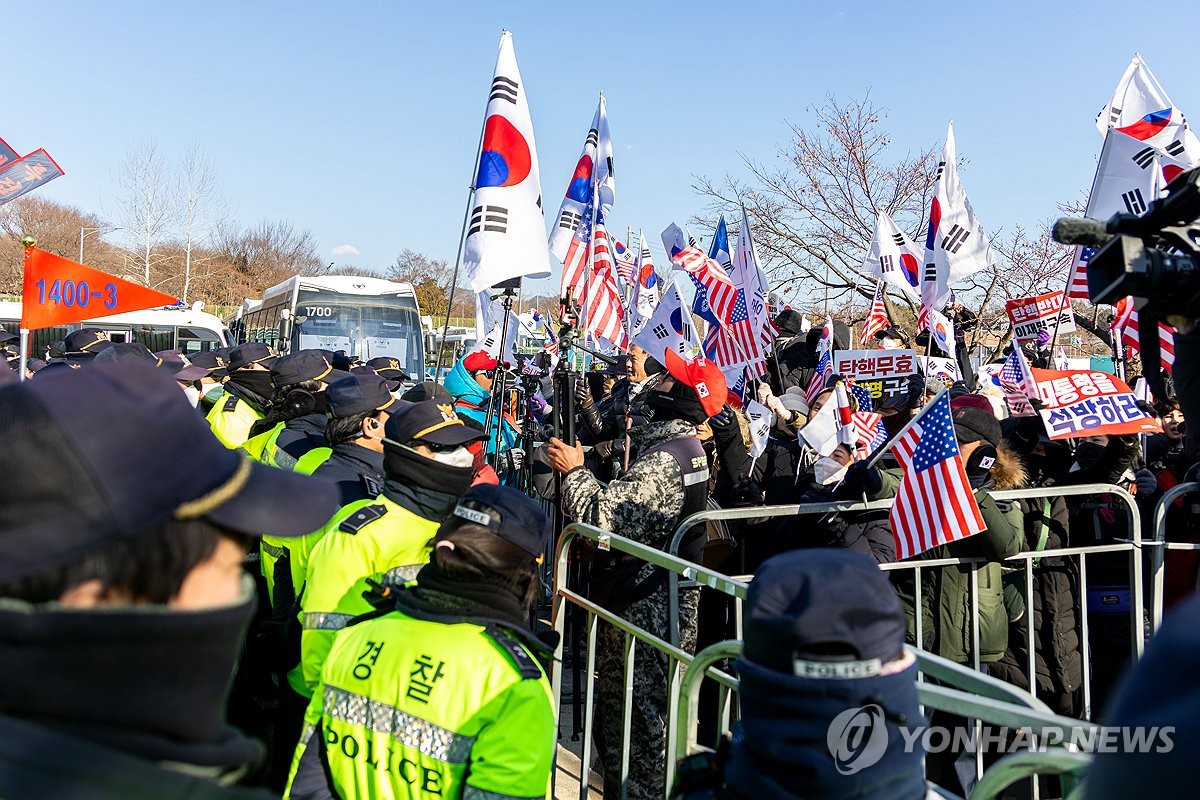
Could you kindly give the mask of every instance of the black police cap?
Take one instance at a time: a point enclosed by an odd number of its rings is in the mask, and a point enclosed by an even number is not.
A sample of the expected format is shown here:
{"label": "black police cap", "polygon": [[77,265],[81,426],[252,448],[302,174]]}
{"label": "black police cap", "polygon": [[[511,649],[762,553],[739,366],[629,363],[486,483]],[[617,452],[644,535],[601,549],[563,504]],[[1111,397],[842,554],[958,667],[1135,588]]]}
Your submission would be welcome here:
{"label": "black police cap", "polygon": [[332,372],[332,367],[324,355],[315,350],[301,350],[295,353],[278,358],[270,367],[272,381],[276,387],[290,386],[307,381],[327,380]]}
{"label": "black police cap", "polygon": [[388,410],[393,412],[400,402],[390,393],[388,381],[373,373],[368,375],[354,374],[334,382],[327,387],[325,393],[326,404],[330,414],[335,418],[348,418],[356,415]]}
{"label": "black police cap", "polygon": [[250,536],[298,536],[320,528],[338,508],[338,492],[333,484],[250,462],[240,451],[227,449],[215,437],[166,371],[139,362],[93,363],[80,370],[43,368],[33,381],[0,387],[0,432],[10,473],[0,484],[0,582],[62,566],[120,541],[146,534],[171,519],[206,519],[224,528]]}
{"label": "black police cap", "polygon": [[445,446],[462,445],[486,438],[486,433],[467,427],[456,414],[451,403],[430,400],[411,404],[394,410],[385,425],[385,443],[404,445],[417,440]]}
{"label": "black police cap", "polygon": [[249,342],[232,348],[226,357],[227,368],[231,372],[244,368],[257,363],[269,368],[273,363],[274,359],[270,350],[265,344],[258,342]]}
{"label": "black police cap", "polygon": [[550,521],[537,502],[526,495],[512,488],[488,484],[473,486],[459,499],[451,515],[477,524],[524,550],[540,563],[550,541]]}

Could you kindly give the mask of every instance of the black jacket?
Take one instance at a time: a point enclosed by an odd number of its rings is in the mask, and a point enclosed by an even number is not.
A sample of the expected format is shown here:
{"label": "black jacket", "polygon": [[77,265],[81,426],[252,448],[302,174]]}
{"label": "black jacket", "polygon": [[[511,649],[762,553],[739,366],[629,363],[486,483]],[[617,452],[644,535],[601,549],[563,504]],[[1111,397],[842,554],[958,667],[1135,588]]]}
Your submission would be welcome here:
{"label": "black jacket", "polygon": [[346,442],[333,447],[330,457],[313,472],[313,476],[336,484],[341,495],[340,504],[344,506],[355,501],[374,498],[381,493],[384,481],[383,470],[383,454],[351,442]]}

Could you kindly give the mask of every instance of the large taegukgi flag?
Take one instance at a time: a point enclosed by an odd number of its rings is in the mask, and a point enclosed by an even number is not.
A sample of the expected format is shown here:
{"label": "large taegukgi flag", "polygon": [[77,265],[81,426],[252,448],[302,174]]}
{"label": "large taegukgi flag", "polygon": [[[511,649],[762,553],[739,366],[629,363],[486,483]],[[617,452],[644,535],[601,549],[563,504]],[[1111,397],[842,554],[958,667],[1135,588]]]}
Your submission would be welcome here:
{"label": "large taegukgi flag", "polygon": [[938,169],[925,246],[925,265],[921,286],[921,313],[918,323],[918,330],[925,330],[931,321],[927,310],[941,310],[950,299],[952,285],[994,263],[990,241],[968,200],[958,175],[953,123],[948,128],[942,159]]}
{"label": "large taegukgi flag", "polygon": [[665,285],[663,295],[652,316],[633,338],[633,343],[641,347],[661,363],[666,363],[665,352],[671,350],[685,359],[695,358],[699,350],[699,343],[691,315],[684,302],[677,284],[672,280]]}
{"label": "large taegukgi flag", "polygon": [[908,236],[896,224],[888,213],[881,211],[877,215],[874,236],[861,270],[864,274],[881,279],[913,301],[919,300],[918,288],[921,274],[922,254]]}
{"label": "large taegukgi flag", "polygon": [[1116,130],[1154,147],[1190,166],[1200,165],[1200,140],[1190,128],[1181,110],[1175,106],[1139,54],[1135,54],[1108,102],[1101,110],[1094,123],[1101,136],[1106,136],[1109,130]]}
{"label": "large taegukgi flag", "polygon": [[504,31],[501,35],[495,71],[488,100],[469,226],[463,253],[464,270],[472,289],[477,292],[506,280],[523,276],[542,278],[550,276],[538,163],[532,125],[525,89],[517,64],[510,32]]}

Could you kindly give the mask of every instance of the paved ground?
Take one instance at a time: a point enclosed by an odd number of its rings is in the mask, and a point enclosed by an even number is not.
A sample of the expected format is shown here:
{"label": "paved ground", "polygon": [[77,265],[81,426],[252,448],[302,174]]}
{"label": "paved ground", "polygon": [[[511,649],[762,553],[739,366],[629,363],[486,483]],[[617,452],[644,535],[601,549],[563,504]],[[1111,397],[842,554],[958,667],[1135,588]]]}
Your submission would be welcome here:
{"label": "paved ground", "polygon": [[[583,744],[582,734],[576,739],[572,740],[574,714],[573,703],[568,699],[562,703],[559,721],[559,740],[557,753],[554,792],[555,800],[579,800],[580,762]],[[593,768],[589,773],[589,787],[587,800],[602,800],[603,778]],[[564,671],[564,686],[568,691],[571,685],[571,676],[569,671]],[[595,766],[595,752],[594,747],[590,755]]]}

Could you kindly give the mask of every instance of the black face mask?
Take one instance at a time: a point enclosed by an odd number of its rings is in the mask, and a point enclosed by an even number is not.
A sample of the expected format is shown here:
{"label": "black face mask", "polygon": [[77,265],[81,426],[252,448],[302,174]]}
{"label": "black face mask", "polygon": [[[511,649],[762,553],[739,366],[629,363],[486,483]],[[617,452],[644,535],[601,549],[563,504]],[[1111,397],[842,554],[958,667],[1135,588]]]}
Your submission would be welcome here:
{"label": "black face mask", "polygon": [[652,390],[647,399],[647,406],[652,411],[651,420],[656,422],[677,419],[697,424],[705,421],[708,417],[693,389],[677,382],[668,392]]}
{"label": "black face mask", "polygon": [[230,375],[228,382],[246,389],[258,396],[265,399],[271,397],[273,393],[273,386],[270,372],[263,370],[247,370],[236,371]]}
{"label": "black face mask", "polygon": [[965,471],[972,488],[978,489],[987,483],[990,477],[990,471],[996,462],[997,451],[994,446],[984,443],[977,447],[970,455],[965,465]]}
{"label": "black face mask", "polygon": [[1082,442],[1076,446],[1074,459],[1081,469],[1090,469],[1100,461],[1104,454],[1106,447],[1097,443],[1091,442]]}
{"label": "black face mask", "polygon": [[417,486],[433,491],[457,496],[466,492],[470,487],[474,473],[473,466],[459,467],[450,466],[419,455],[405,448],[394,446],[384,445],[384,472],[388,480]]}

